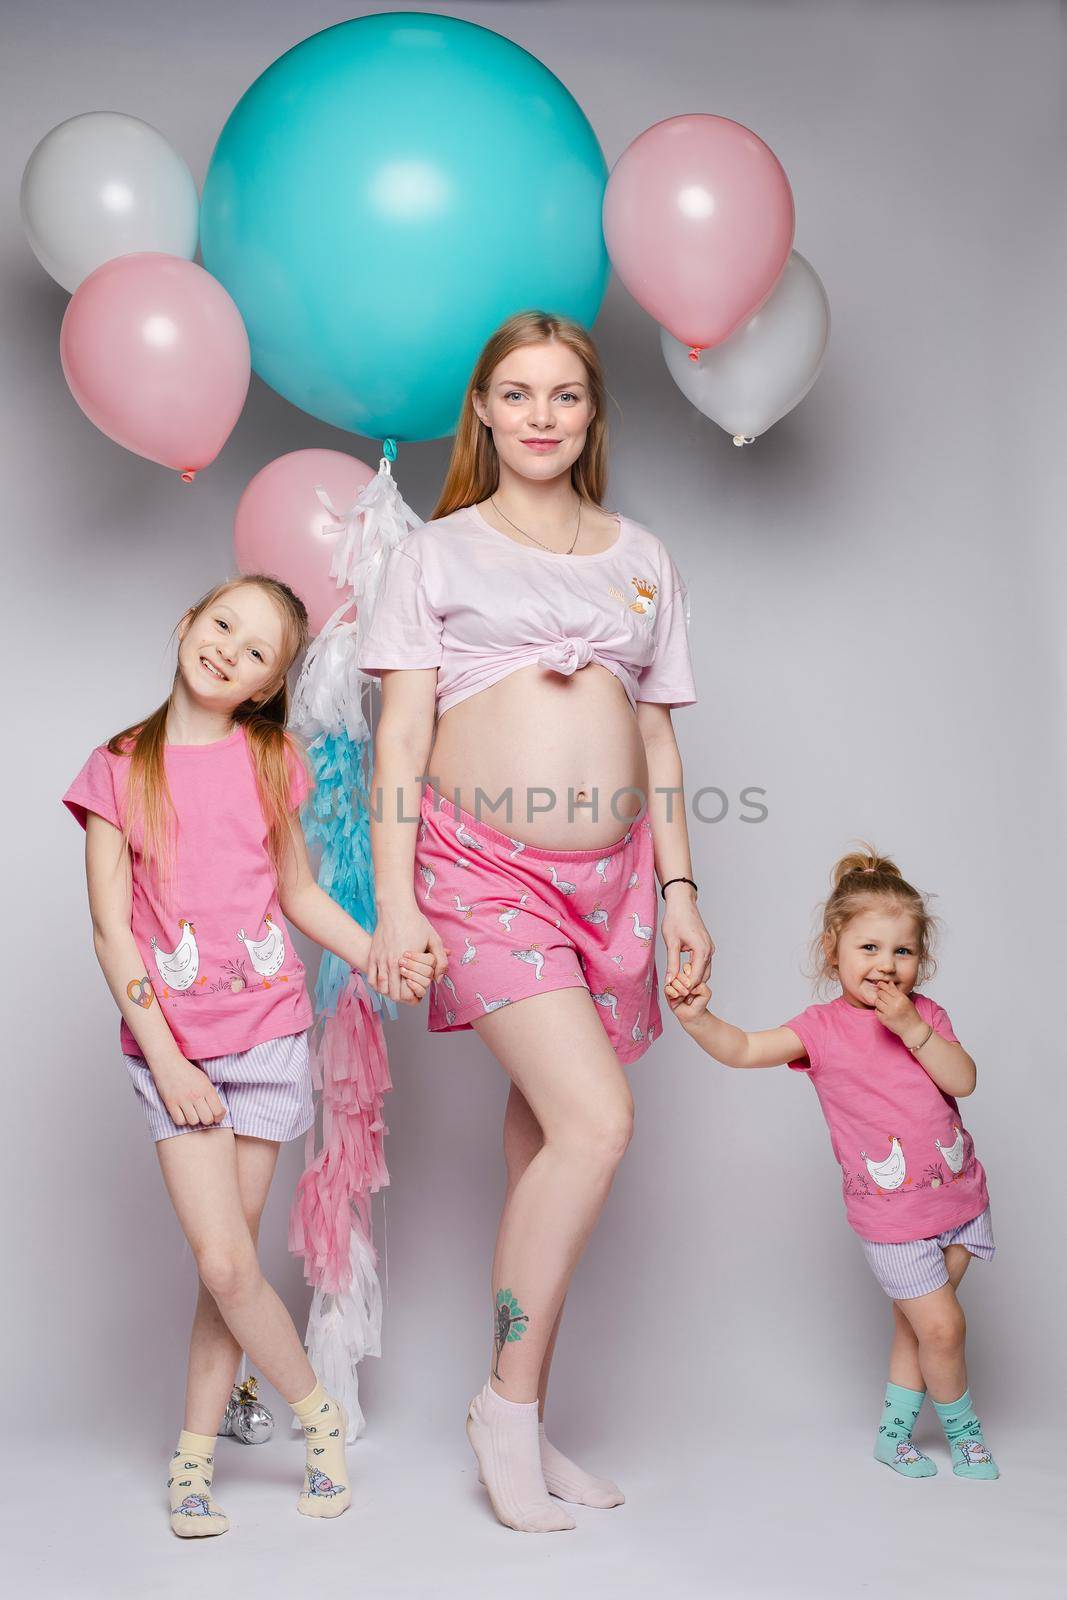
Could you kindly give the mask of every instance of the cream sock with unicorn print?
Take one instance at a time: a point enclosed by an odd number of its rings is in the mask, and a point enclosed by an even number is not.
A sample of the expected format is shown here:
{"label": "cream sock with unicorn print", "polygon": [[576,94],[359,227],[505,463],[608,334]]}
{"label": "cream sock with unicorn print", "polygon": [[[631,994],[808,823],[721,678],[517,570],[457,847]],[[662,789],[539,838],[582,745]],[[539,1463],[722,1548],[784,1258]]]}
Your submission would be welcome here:
{"label": "cream sock with unicorn print", "polygon": [[182,1430],[170,1463],[168,1486],[170,1498],[170,1524],[174,1533],[183,1538],[211,1536],[223,1533],[230,1527],[229,1520],[214,1501],[211,1495],[215,1438]]}
{"label": "cream sock with unicorn print", "polygon": [[304,1400],[294,1404],[292,1408],[303,1429],[306,1445],[305,1485],[298,1501],[298,1510],[305,1515],[321,1518],[336,1518],[350,1506],[351,1499],[345,1455],[346,1414],[342,1405],[327,1394],[320,1383]]}

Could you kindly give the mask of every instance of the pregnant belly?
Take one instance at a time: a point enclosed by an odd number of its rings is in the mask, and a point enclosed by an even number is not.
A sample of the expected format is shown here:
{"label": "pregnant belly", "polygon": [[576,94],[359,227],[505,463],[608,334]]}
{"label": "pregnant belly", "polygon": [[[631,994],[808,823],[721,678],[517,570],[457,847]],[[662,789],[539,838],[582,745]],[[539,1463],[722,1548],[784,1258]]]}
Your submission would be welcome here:
{"label": "pregnant belly", "polygon": [[593,849],[619,840],[643,807],[648,781],[645,752],[635,713],[618,678],[595,661],[566,677],[535,664],[520,669],[448,710],[439,720],[427,770],[445,795],[484,822],[535,847],[565,850]]}

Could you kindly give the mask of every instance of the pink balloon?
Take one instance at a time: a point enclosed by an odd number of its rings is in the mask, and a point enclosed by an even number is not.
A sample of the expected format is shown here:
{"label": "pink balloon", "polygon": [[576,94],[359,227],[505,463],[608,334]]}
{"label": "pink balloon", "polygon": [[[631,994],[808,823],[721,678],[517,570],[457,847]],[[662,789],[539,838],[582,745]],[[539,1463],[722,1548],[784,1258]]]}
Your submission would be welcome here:
{"label": "pink balloon", "polygon": [[[299,595],[308,609],[311,632],[317,634],[340,603],[345,592],[329,574],[333,551],[342,534],[335,524],[344,520],[363,488],[375,478],[375,472],[358,458],[328,449],[306,449],[284,455],[267,464],[249,481],[239,501],[235,517],[234,538],[236,561],[241,573],[262,572],[282,579]],[[316,486],[324,490],[333,512],[316,495]]]}
{"label": "pink balloon", "polygon": [[621,155],[608,180],[603,207],[604,238],[615,270],[636,301],[678,340],[690,345],[694,361],[700,349],[718,345],[755,313],[771,292],[790,258],[795,222],[793,199],[786,173],[772,151],[755,133],[735,121],[709,114],[689,114],[662,120],[637,137]]}
{"label": "pink balloon", "polygon": [[216,458],[242,411],[251,375],[249,342],[240,313],[223,286],[197,263],[153,251],[114,257],[93,271],[74,291],[61,326],[60,351],[63,372],[78,406],[101,431],[132,452],[181,472],[185,482]]}

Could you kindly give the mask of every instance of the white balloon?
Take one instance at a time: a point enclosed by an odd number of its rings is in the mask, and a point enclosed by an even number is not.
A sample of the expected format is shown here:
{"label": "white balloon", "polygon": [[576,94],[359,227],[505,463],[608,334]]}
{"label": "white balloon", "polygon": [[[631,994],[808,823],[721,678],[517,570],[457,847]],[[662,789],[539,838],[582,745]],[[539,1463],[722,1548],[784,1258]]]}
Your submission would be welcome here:
{"label": "white balloon", "polygon": [[698,362],[691,361],[688,348],[661,327],[661,343],[666,364],[675,382],[694,406],[733,436],[735,444],[750,443],[799,403],[815,382],[824,360],[830,331],[829,303],[823,284],[808,261],[794,250],[774,290],[756,314],[719,345],[702,350]]}
{"label": "white balloon", "polygon": [[151,250],[192,260],[198,245],[199,201],[195,182],[186,163],[157,129],[133,116],[112,112],[90,112],[68,119],[47,133],[33,150],[23,174],[20,201],[23,222],[32,249],[49,274],[71,293],[94,269],[115,256]]}

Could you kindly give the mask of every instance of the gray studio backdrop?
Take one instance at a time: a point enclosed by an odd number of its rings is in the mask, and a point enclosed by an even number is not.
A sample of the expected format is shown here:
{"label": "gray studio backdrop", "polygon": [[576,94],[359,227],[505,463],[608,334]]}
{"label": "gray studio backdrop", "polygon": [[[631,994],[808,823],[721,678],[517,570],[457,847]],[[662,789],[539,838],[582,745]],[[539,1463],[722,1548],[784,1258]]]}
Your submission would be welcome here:
{"label": "gray studio backdrop", "polygon": [[[1064,677],[1059,615],[1064,563],[1054,517],[1059,299],[1058,8],[1051,3],[501,3],[428,6],[505,31],[555,69],[585,108],[610,163],[654,120],[709,109],[752,125],[784,161],[797,199],[797,244],[824,279],[834,316],[822,378],[797,412],[744,452],[685,403],[662,365],[656,326],[613,281],[596,328],[613,398],[610,504],[654,528],[690,583],[698,705],[674,714],[690,790],[716,785],[730,800],[721,822],[690,821],[701,908],[716,940],[715,1005],[753,1029],[783,1022],[812,998],[800,965],[831,864],[855,836],[869,838],[929,892],[946,924],[940,971],[930,987],[980,1066],[977,1092],[962,1108],[988,1172],[1000,1256],[968,1275],[971,1379],[1002,1450],[1009,1417],[1037,1423],[1061,1343],[1062,1096]],[[279,453],[320,444],[376,460],[378,444],[331,430],[254,381],[246,409],[220,459],[190,488],[97,434],[68,395],[57,357],[65,295],[39,268],[19,229],[17,183],[32,145],[54,124],[84,109],[123,109],[159,126],[202,180],[219,128],[251,79],[300,37],[371,7],[230,0],[229,5],[6,0],[9,78],[1,102],[3,185],[5,636],[6,1247],[8,1420],[76,1417],[86,1428],[113,1415],[114,1385],[139,1399],[121,1425],[132,1439],[178,1425],[194,1274],[117,1050],[117,1018],[92,955],[79,832],[58,798],[92,746],[162,698],[169,682],[167,635],[186,603],[230,569],[232,512],[248,478]],[[569,1301],[555,1372],[555,1407],[576,1436],[613,1441],[624,1404],[648,1452],[663,1429],[802,1423],[816,1392],[821,1430],[873,1415],[888,1341],[889,1308],[844,1221],[837,1172],[812,1088],[786,1069],[734,1076],[702,1055],[668,1017],[665,1034],[632,1073],[638,1130]],[[485,1369],[489,1259],[502,1190],[503,1076],[473,1034],[428,1037],[423,1008],[391,1023],[387,1217],[376,1202],[377,1244],[389,1243],[383,1360],[365,1362],[363,1396],[373,1432],[422,1416],[450,1440]],[[302,1324],[308,1296],[284,1242],[287,1210],[303,1151],[286,1149],[263,1231],[263,1262]],[[444,441],[402,447],[396,472],[409,503],[428,516],[448,458]],[[764,789],[765,821],[743,821],[740,793]]]}

